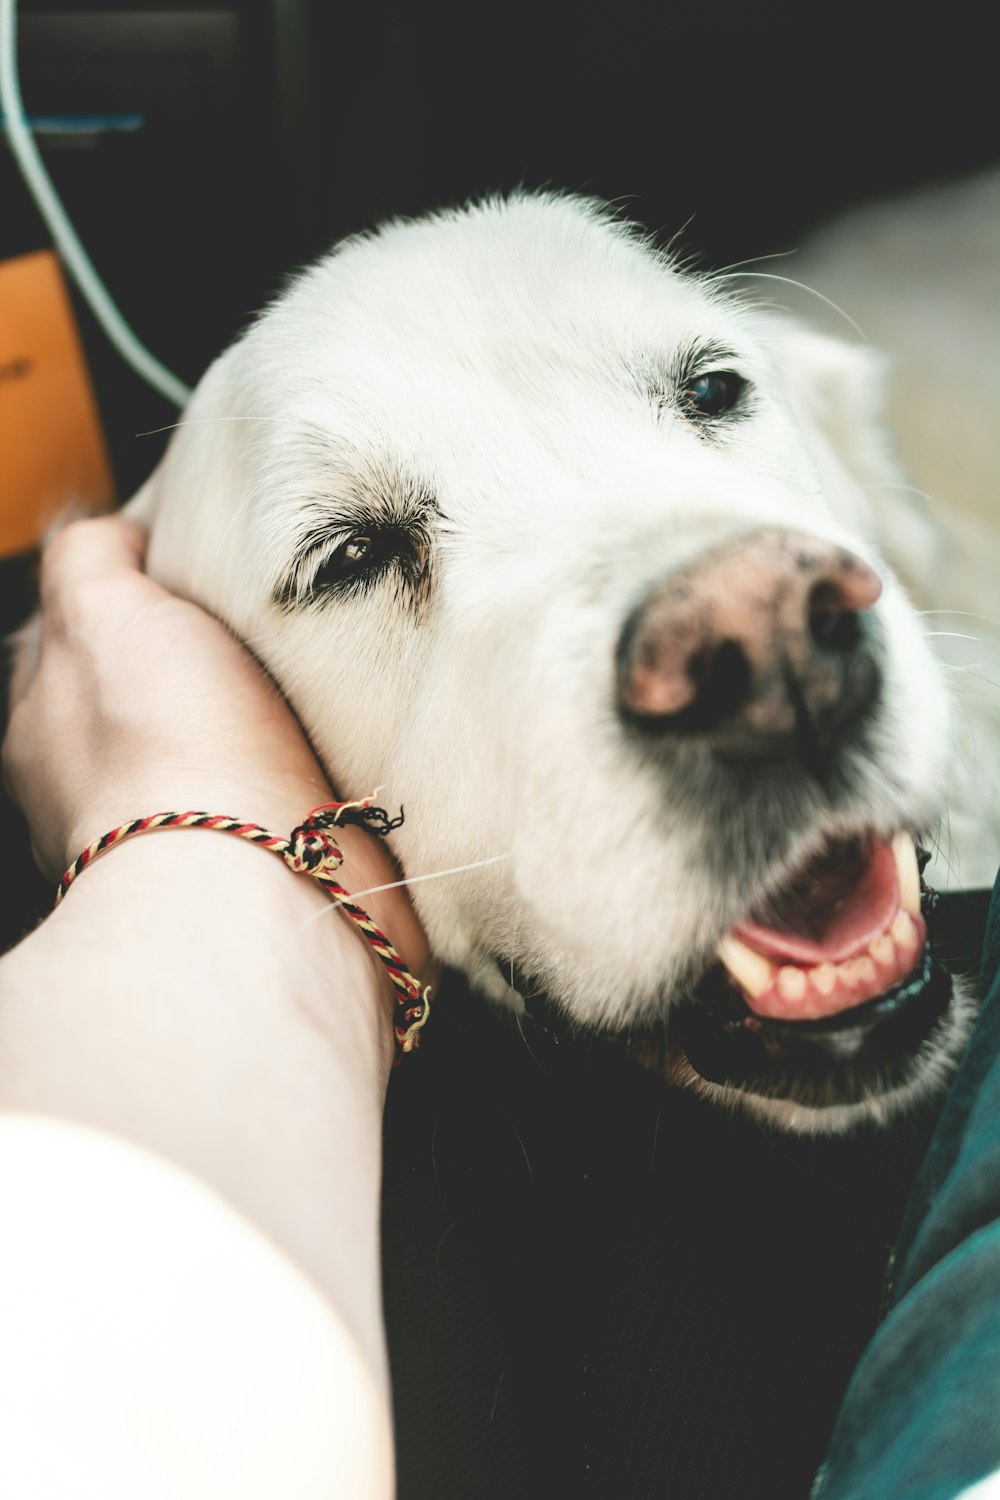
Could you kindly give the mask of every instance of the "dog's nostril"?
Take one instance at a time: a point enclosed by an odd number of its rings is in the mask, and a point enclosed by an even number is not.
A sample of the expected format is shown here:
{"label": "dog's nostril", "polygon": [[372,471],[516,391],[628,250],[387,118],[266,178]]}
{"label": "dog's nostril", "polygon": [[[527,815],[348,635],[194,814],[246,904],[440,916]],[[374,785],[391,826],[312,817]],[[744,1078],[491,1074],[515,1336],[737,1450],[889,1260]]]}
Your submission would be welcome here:
{"label": "dog's nostril", "polygon": [[841,590],[833,583],[823,580],[814,585],[810,592],[808,602],[808,627],[813,642],[823,650],[842,653],[851,653],[858,645],[861,638],[861,623],[858,611],[847,606]]}
{"label": "dog's nostril", "polygon": [[629,637],[618,651],[619,702],[631,721],[658,735],[668,730],[678,733],[703,733],[740,712],[751,691],[752,667],[743,645],[735,640],[708,641],[686,655],[637,650]]}
{"label": "dog's nostril", "polygon": [[744,650],[737,641],[724,640],[695,654],[688,662],[688,674],[695,687],[694,699],[687,715],[691,728],[708,729],[737,712],[743,704],[749,692],[751,680],[751,670]]}

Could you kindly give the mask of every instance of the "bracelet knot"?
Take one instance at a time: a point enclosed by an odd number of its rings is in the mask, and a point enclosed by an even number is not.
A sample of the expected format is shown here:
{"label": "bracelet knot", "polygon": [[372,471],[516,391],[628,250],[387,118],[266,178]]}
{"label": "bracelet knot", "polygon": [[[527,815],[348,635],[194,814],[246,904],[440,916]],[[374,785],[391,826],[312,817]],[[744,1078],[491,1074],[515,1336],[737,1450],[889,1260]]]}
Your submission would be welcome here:
{"label": "bracelet knot", "polygon": [[311,875],[316,878],[332,878],[343,863],[343,856],[332,836],[327,830],[311,826],[308,820],[293,830],[286,850],[282,851],[285,862],[294,873]]}

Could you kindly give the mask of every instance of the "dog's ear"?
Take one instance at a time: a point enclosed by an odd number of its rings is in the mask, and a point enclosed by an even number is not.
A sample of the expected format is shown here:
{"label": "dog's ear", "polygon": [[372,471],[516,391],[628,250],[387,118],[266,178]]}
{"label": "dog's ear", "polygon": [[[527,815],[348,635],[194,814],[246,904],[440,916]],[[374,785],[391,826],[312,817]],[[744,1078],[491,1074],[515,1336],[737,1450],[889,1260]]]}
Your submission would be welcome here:
{"label": "dog's ear", "polygon": [[869,347],[850,344],[785,320],[776,337],[776,358],[786,397],[808,437],[813,437],[814,455],[833,504],[853,528],[870,537],[911,589],[924,595],[931,579],[940,545],[940,535],[924,497],[915,490],[893,449],[885,414],[887,384],[892,375],[887,358]]}

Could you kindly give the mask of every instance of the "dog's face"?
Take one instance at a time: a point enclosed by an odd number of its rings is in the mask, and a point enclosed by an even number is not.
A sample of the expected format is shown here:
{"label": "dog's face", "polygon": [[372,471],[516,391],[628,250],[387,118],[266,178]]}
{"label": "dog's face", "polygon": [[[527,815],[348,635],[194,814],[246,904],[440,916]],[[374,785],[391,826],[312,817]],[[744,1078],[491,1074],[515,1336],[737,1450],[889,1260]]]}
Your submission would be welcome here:
{"label": "dog's face", "polygon": [[638,1034],[673,1077],[744,1096],[801,1128],[833,1127],[924,1090],[961,1030],[928,983],[899,983],[918,963],[923,939],[910,834],[933,823],[944,782],[948,714],[941,678],[916,618],[878,552],[865,486],[885,477],[872,369],[857,355],[689,276],[592,203],[528,196],[402,225],[347,244],[300,278],[207,374],[139,508],[152,523],[151,570],[231,623],[277,676],[345,797],[383,788],[386,803],[406,805],[394,847],[408,876],[478,865],[412,889],[437,954],[502,1000],[529,984],[575,1024]]}

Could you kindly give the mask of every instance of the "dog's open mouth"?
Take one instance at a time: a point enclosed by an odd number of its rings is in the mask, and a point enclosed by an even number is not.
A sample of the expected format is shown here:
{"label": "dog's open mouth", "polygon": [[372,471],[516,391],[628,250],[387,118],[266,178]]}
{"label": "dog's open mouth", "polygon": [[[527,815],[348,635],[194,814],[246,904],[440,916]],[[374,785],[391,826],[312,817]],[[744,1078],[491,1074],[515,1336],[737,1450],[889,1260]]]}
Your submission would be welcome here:
{"label": "dog's open mouth", "polygon": [[882,995],[909,975],[926,943],[926,927],[921,911],[921,885],[916,848],[908,834],[901,833],[890,843],[857,840],[827,848],[784,890],[771,899],[766,909],[730,931],[720,945],[717,956],[741,992],[751,1014],[762,1020],[798,1022],[830,1018]]}
{"label": "dog's open mouth", "polygon": [[682,1047],[687,1063],[702,1079],[772,1099],[792,1099],[819,1109],[851,1104],[902,1086],[951,999],[951,979],[933,958],[927,941],[927,923],[937,897],[922,884],[920,871],[925,861],[906,832],[890,841],[867,838],[829,846],[757,912],[731,930],[719,944],[718,961],[700,983],[691,1002],[680,1007],[671,1029],[670,1050]]}

